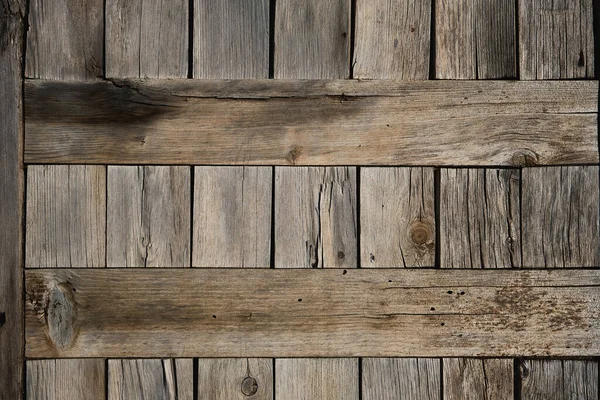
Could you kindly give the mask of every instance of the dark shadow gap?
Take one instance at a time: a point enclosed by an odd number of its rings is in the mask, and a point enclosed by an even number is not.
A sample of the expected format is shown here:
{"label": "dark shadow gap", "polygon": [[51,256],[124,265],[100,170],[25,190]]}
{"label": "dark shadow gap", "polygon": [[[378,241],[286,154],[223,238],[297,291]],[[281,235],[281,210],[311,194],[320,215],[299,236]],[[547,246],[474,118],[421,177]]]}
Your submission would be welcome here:
{"label": "dark shadow gap", "polygon": [[431,10],[430,33],[430,46],[429,59],[430,57],[429,64],[429,80],[436,80],[436,64],[435,60],[436,56],[436,38],[435,33],[436,35],[435,12],[435,0],[431,0]]}
{"label": "dark shadow gap", "polygon": [[441,268],[441,257],[440,252],[441,246],[440,239],[441,241],[440,224],[441,218],[440,214],[441,210],[440,203],[441,205],[440,183],[441,179],[441,169],[437,168],[434,171],[434,212],[435,230],[434,241],[435,239],[434,248],[434,268]]}
{"label": "dark shadow gap", "polygon": [[350,9],[350,45],[349,43],[350,49],[349,56],[350,60],[349,71],[349,78],[352,79],[354,78],[354,66],[355,62],[354,57],[355,44],[356,28],[356,14],[357,0],[351,0]]}
{"label": "dark shadow gap", "polygon": [[513,359],[514,363],[514,400],[521,400],[521,399],[522,393],[521,395],[522,379],[520,369],[520,364],[521,366],[522,359],[518,358]]}
{"label": "dark shadow gap", "polygon": [[194,0],[189,0],[189,8],[188,15],[189,13],[188,30],[188,69],[187,78],[192,79],[194,74],[193,69],[194,65],[193,64],[193,57],[194,27]]}
{"label": "dark shadow gap", "polygon": [[361,263],[361,201],[361,167],[356,167],[356,221],[356,242],[357,246],[356,253],[356,258],[357,268],[362,268]]}
{"label": "dark shadow gap", "polygon": [[270,236],[271,234],[270,253],[270,268],[275,268],[275,217],[276,219],[275,210],[275,203],[276,199],[275,192],[276,167],[273,166],[272,169],[271,195],[271,229]]}
{"label": "dark shadow gap", "polygon": [[274,78],[274,63],[275,41],[275,27],[276,5],[276,0],[270,0],[269,17],[269,57],[268,76],[269,80]]}
{"label": "dark shadow gap", "polygon": [[189,249],[190,257],[189,266],[193,267],[194,235],[194,205],[195,195],[194,191],[195,185],[195,166],[190,166],[191,169],[190,174],[190,231],[189,235],[190,239],[190,244]]}

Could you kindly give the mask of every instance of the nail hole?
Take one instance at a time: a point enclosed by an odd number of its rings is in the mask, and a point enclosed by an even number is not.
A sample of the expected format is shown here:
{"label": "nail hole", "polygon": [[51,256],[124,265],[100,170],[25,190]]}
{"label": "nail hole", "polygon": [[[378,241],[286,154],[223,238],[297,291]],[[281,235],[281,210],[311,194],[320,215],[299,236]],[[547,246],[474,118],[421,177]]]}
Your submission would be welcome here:
{"label": "nail hole", "polygon": [[213,318],[217,318],[217,316],[216,315],[212,315]]}
{"label": "nail hole", "polygon": [[347,274],[347,270],[343,270],[343,275]]}
{"label": "nail hole", "polygon": [[454,291],[450,290],[446,293],[451,294],[453,294],[453,292]]}
{"label": "nail hole", "polygon": [[431,307],[430,309],[431,311],[435,311],[435,307]]}
{"label": "nail hole", "polygon": [[302,302],[302,299],[300,298],[299,297],[298,302]]}
{"label": "nail hole", "polygon": [[445,326],[445,323],[443,322],[439,325],[444,326]]}
{"label": "nail hole", "polygon": [[465,293],[466,292],[462,291],[461,290],[460,295],[464,295]]}
{"label": "nail hole", "polygon": [[388,280],[388,283],[392,283],[392,280]]}

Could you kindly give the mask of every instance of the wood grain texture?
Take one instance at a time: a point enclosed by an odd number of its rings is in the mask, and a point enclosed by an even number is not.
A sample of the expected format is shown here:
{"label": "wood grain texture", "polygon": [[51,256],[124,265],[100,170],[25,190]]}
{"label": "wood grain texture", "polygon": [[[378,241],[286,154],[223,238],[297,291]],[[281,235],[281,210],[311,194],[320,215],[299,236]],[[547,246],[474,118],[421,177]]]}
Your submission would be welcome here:
{"label": "wood grain texture", "polygon": [[498,79],[513,78],[517,76],[516,57],[516,9],[515,0],[480,1],[476,0],[436,0],[435,21],[436,48],[435,57],[436,79]]}
{"label": "wood grain texture", "polygon": [[106,167],[86,165],[65,166],[61,165],[35,165],[27,168],[26,257],[25,264],[27,268],[68,267],[73,268],[86,267],[106,267],[105,243],[106,239]]}
{"label": "wood grain texture", "polygon": [[268,78],[269,70],[269,0],[194,0],[194,69],[193,78],[222,79]]}
{"label": "wood grain texture", "polygon": [[409,400],[440,400],[440,360],[424,358],[363,358],[362,363],[362,400],[394,400],[398,399]]}
{"label": "wood grain texture", "polygon": [[69,399],[92,400],[106,400],[105,381],[105,360],[99,359],[65,359],[59,360],[51,359],[49,360],[31,360],[26,363],[27,386],[26,391],[28,400],[64,400]]}
{"label": "wood grain texture", "polygon": [[572,360],[523,360],[520,366],[522,385],[521,391],[523,400],[597,400],[599,391],[598,368],[598,361]]}
{"label": "wood grain texture", "polygon": [[512,359],[477,359],[445,358],[443,362],[443,398],[446,400],[461,400],[465,399],[478,400],[514,400],[514,365]]}
{"label": "wood grain texture", "polygon": [[209,267],[268,268],[270,264],[271,236],[271,212],[273,167],[195,167],[194,196],[194,244],[192,265],[196,267]]}
{"label": "wood grain texture", "polygon": [[26,61],[25,76],[31,78],[70,80],[91,80],[103,76],[103,60],[104,10],[103,0],[89,0],[85,1],[73,0],[31,0],[29,5]]}
{"label": "wood grain texture", "polygon": [[483,166],[498,165],[537,165],[599,163],[597,126],[598,82],[531,82],[505,81],[499,82],[311,81],[250,80],[246,81],[146,81],[82,83],[25,81],[25,161],[38,163],[193,164],[282,165],[402,165],[406,166],[457,165]]}
{"label": "wood grain texture", "polygon": [[595,71],[593,21],[593,0],[530,0],[528,1],[519,1],[519,16],[520,78],[529,80],[538,79],[556,79],[593,78]]}
{"label": "wood grain texture", "polygon": [[275,168],[275,267],[299,268],[356,267],[357,257],[356,174],[356,168],[350,167],[320,168],[316,167]]}
{"label": "wood grain texture", "polygon": [[435,262],[434,172],[432,168],[362,168],[360,193],[361,205],[361,264],[362,268],[373,267],[433,267]]}
{"label": "wood grain texture", "polygon": [[580,166],[576,167],[524,168],[522,173],[523,243],[523,267],[539,266],[548,268],[571,267],[600,267],[600,211],[599,166]]}
{"label": "wood grain texture", "polygon": [[23,241],[24,175],[23,171],[22,80],[22,63],[26,2],[11,0],[0,2],[0,195],[0,364],[0,400],[13,400],[22,398],[23,380],[23,330],[23,281],[22,276],[23,257],[22,253]]}
{"label": "wood grain texture", "polygon": [[520,185],[520,171],[515,169],[440,169],[440,263],[442,268],[512,268],[521,266]]}
{"label": "wood grain texture", "polygon": [[276,372],[275,381],[275,397],[279,400],[314,399],[338,399],[359,400],[359,388],[358,359],[340,358],[333,358],[319,359],[314,358],[310,359],[275,359]]}
{"label": "wood grain texture", "polygon": [[418,1],[412,0],[395,1],[389,0],[358,0],[356,4],[356,28],[354,45],[353,78],[362,79],[389,79],[422,80],[429,79],[430,48],[431,12],[431,0]]}
{"label": "wood grain texture", "polygon": [[26,271],[26,357],[280,357],[395,357],[410,356],[437,357],[582,356],[597,353],[600,340],[599,271],[590,269],[570,270],[458,270],[430,269],[226,269],[202,268],[180,269],[38,269]]}
{"label": "wood grain texture", "polygon": [[188,73],[188,12],[189,0],[173,0],[166,2],[159,0],[106,0],[106,77],[173,78],[186,78]]}
{"label": "wood grain texture", "polygon": [[200,358],[198,362],[198,398],[202,399],[221,400],[273,400],[273,360],[265,358],[256,359],[236,358],[206,359]]}
{"label": "wood grain texture", "polygon": [[122,359],[122,360],[108,360],[108,400],[134,400],[138,399],[157,400],[193,400],[193,359]]}
{"label": "wood grain texture", "polygon": [[107,198],[108,209],[107,216],[107,267],[190,267],[191,191],[190,167],[142,166],[109,166],[107,182],[108,189]]}

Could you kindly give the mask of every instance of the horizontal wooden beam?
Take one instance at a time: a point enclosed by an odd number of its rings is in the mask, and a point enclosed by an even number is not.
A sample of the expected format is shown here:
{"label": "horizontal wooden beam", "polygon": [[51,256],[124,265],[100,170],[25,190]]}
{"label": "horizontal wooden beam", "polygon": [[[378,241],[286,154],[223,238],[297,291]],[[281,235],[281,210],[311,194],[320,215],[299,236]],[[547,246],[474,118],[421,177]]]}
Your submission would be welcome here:
{"label": "horizontal wooden beam", "polygon": [[168,164],[269,165],[375,165],[504,166],[586,164],[599,163],[597,125],[598,81],[557,81],[535,82],[503,81],[426,81],[416,82],[337,80],[324,81],[256,80],[209,81],[197,80],[137,80],[74,82],[28,80],[25,84],[25,161],[30,163]]}
{"label": "horizontal wooden beam", "polygon": [[327,269],[209,269],[43,269],[26,271],[26,356],[31,357],[262,357],[429,356],[433,357],[480,356],[586,356],[600,354],[600,270],[543,270]]}

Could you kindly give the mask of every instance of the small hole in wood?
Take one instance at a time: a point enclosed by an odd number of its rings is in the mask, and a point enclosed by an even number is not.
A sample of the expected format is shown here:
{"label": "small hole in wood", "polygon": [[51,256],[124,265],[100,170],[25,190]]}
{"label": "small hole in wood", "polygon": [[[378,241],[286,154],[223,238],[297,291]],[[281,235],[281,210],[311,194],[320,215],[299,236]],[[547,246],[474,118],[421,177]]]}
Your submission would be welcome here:
{"label": "small hole in wood", "polygon": [[213,318],[217,318],[217,316],[216,315],[212,315]]}
{"label": "small hole in wood", "polygon": [[453,294],[453,292],[454,291],[450,290],[446,293],[451,294]]}
{"label": "small hole in wood", "polygon": [[445,323],[443,322],[439,325],[444,326],[445,326]]}
{"label": "small hole in wood", "polygon": [[347,270],[343,270],[343,275],[347,274]]}
{"label": "small hole in wood", "polygon": [[431,311],[435,311],[435,307],[431,307],[430,309]]}
{"label": "small hole in wood", "polygon": [[302,298],[300,298],[299,297],[298,302],[302,302]]}

